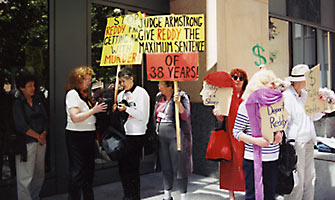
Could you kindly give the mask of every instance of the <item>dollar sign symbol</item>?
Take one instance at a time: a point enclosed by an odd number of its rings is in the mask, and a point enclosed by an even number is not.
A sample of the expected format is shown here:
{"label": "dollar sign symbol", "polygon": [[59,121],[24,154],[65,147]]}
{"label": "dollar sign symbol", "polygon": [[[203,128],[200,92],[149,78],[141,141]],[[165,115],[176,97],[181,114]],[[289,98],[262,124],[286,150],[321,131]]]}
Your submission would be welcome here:
{"label": "dollar sign symbol", "polygon": [[[266,60],[265,57],[262,56],[260,52],[261,49],[263,53],[265,51],[264,48],[257,43],[252,49],[254,55],[259,58],[259,62],[256,61],[254,62],[258,67],[263,64],[266,64]],[[257,48],[257,53],[256,51]]]}
{"label": "dollar sign symbol", "polygon": [[312,76],[312,72],[309,73],[310,85],[313,87],[316,81],[314,77]]}

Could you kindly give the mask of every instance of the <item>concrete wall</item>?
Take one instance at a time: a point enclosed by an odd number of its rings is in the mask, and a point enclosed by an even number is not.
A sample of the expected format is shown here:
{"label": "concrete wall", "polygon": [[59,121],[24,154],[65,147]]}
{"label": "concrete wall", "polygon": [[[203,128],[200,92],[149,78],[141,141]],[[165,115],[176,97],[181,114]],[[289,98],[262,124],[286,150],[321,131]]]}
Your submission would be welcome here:
{"label": "concrete wall", "polygon": [[[212,11],[206,7],[209,2],[216,2],[216,18],[212,21],[206,20],[206,42],[218,44],[214,46],[206,46],[207,51],[199,54],[199,79],[195,82],[186,82],[180,83],[180,87],[189,93],[192,102],[201,102],[200,92],[202,87],[202,81],[205,75],[211,72],[223,70],[228,72],[232,69],[238,67],[245,69],[250,77],[258,70],[258,67],[253,63],[259,59],[253,55],[252,47],[258,44],[264,48],[266,52],[261,52],[261,55],[265,57],[268,63],[269,44],[268,29],[268,0],[251,0],[247,1],[243,0],[209,0],[207,2],[203,0],[190,1],[192,0],[181,1],[171,0],[170,5],[171,13],[180,14],[205,13],[206,19]],[[206,60],[208,52],[216,53],[216,62]],[[217,32],[217,38],[209,38],[208,35],[212,36],[212,32]],[[210,23],[216,23],[213,30],[208,28]],[[217,52],[212,49],[217,47]]]}
{"label": "concrete wall", "polygon": [[252,47],[258,44],[266,50],[261,54],[268,60],[268,15],[268,0],[252,0],[248,1],[242,0],[225,0],[223,1],[217,1],[217,7],[218,39],[218,59],[217,70],[229,71],[233,68],[239,67],[245,69],[250,78],[259,68],[253,63],[259,59],[253,55]]}

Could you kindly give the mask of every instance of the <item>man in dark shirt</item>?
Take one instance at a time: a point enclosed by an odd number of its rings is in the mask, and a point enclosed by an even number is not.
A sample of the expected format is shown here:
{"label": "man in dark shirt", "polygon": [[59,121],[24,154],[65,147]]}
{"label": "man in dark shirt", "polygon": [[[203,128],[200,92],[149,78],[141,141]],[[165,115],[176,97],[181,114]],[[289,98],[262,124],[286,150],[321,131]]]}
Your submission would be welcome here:
{"label": "man in dark shirt", "polygon": [[25,136],[27,152],[27,157],[26,161],[22,160],[20,155],[16,155],[17,192],[18,194],[18,200],[31,200],[40,199],[39,194],[43,184],[44,178],[44,164],[46,148],[46,137],[48,125],[48,121],[46,112],[41,99],[35,93],[35,80],[33,76],[28,73],[21,73],[18,77],[16,83],[18,90],[18,95],[14,101],[13,108],[13,116],[16,130],[16,134]]}

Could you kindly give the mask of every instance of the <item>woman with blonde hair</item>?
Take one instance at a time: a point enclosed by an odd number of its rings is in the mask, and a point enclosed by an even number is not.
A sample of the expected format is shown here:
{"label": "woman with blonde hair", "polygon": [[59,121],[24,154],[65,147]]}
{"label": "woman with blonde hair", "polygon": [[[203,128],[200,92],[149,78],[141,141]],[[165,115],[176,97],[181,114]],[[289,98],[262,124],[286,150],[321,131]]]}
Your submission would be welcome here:
{"label": "woman with blonde hair", "polygon": [[93,200],[94,198],[92,183],[93,183],[94,169],[94,150],[95,133],[96,129],[95,125],[96,119],[94,113],[105,112],[108,106],[104,103],[100,104],[94,104],[86,90],[90,87],[93,71],[90,67],[84,66],[80,66],[73,69],[69,74],[66,85],[66,104],[67,122],[65,134],[66,134],[66,142],[68,151],[70,176],[69,181],[69,199],[74,200],[80,200],[82,192],[84,200]]}
{"label": "woman with blonde hair", "polygon": [[[245,146],[243,164],[243,170],[245,173],[245,186],[246,190],[245,199],[255,199],[255,197],[264,197],[264,199],[270,200],[274,199],[278,176],[278,171],[277,162],[279,154],[279,144],[282,139],[282,132],[278,131],[274,133],[274,141],[271,143],[263,137],[258,135],[259,133],[255,132],[255,127],[258,128],[260,123],[257,117],[256,104],[258,103],[255,97],[258,92],[264,92],[258,97],[262,103],[272,101],[273,99],[278,100],[282,97],[279,91],[270,89],[275,89],[275,84],[276,76],[271,70],[262,69],[255,73],[248,84],[242,97],[244,100],[239,107],[233,130],[234,137],[240,141],[243,141]],[[260,160],[259,165],[256,165],[258,160]],[[262,183],[257,182],[257,180],[262,180]],[[259,173],[258,167],[260,167],[261,173]],[[257,184],[254,183],[256,179]],[[264,186],[264,193],[263,190],[263,184]],[[263,100],[262,97],[266,97]],[[255,174],[254,171],[254,166],[255,168]]]}

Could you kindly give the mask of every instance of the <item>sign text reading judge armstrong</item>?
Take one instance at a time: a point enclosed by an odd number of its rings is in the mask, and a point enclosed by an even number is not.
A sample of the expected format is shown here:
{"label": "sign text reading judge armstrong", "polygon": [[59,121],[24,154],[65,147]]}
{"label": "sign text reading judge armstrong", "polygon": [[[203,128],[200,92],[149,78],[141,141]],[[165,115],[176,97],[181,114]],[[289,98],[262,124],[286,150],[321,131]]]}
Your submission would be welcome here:
{"label": "sign text reading judge armstrong", "polygon": [[138,34],[139,52],[146,53],[159,53],[182,52],[203,52],[205,49],[204,14],[200,14],[198,15],[179,15],[153,16],[142,18]]}

